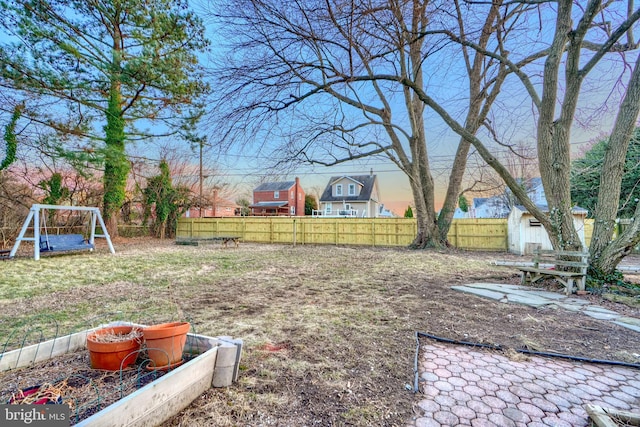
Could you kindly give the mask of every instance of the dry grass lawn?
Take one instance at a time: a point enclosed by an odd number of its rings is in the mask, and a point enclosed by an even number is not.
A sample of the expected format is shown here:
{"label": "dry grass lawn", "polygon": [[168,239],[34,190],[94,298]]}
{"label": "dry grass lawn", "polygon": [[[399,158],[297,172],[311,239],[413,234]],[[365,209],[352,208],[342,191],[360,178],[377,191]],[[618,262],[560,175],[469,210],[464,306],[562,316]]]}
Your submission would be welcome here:
{"label": "dry grass lawn", "polygon": [[[96,253],[43,257],[38,263],[27,257],[0,263],[0,336],[9,337],[16,327],[57,324],[59,335],[111,320],[129,320],[144,323],[188,319],[195,332],[213,336],[228,335],[245,340],[240,381],[227,389],[211,389],[167,424],[171,426],[310,425],[402,426],[412,418],[418,398],[412,391],[416,330],[455,339],[502,345],[512,348],[524,347],[594,358],[638,362],[633,353],[640,347],[640,335],[611,324],[566,311],[507,305],[451,291],[450,285],[477,282],[519,283],[516,269],[492,266],[489,261],[508,258],[506,254],[457,252],[415,251],[388,248],[241,244],[238,249],[223,249],[219,246],[176,246],[171,241],[135,240],[116,241],[117,254],[112,256],[102,247]],[[639,315],[636,309],[595,296],[585,297],[624,313]]]}

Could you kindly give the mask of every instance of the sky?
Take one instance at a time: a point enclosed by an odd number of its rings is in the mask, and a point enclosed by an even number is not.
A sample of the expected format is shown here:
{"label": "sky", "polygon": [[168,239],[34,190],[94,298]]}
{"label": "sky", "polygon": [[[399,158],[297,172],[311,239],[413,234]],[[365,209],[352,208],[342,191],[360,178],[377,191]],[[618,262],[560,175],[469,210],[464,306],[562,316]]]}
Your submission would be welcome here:
{"label": "sky", "polygon": [[[321,192],[332,176],[368,174],[372,170],[378,177],[381,202],[397,214],[402,215],[407,206],[414,204],[408,179],[391,161],[378,157],[353,163],[347,163],[329,168],[321,166],[300,166],[278,178],[292,180],[298,176],[306,193]],[[606,63],[585,82],[585,89],[589,94],[581,99],[578,122],[572,131],[572,146],[576,156],[610,130],[613,118],[611,112],[597,109],[603,99],[610,98],[614,101],[619,94],[610,88],[618,75],[614,70],[617,64]],[[535,146],[535,114],[530,100],[519,82],[512,81],[504,87],[500,105],[502,117],[492,116],[493,121],[501,121],[501,136],[508,141]],[[448,175],[459,137],[455,134],[434,113],[426,112],[427,138],[433,177],[436,185],[436,209],[441,206],[448,179]],[[265,174],[269,159],[246,148],[216,157],[217,166],[239,185],[240,191],[248,195],[257,182],[256,175]],[[452,63],[446,58],[442,58],[437,69],[425,69],[427,85],[445,102],[453,105],[457,102],[464,104],[467,96],[464,72],[461,64]],[[484,196],[484,193],[470,194],[468,198]],[[488,135],[482,135],[486,141]]]}
{"label": "sky", "polygon": [[[413,201],[408,178],[391,162],[380,157],[329,167],[305,165],[298,166],[285,173],[274,172],[274,180],[292,180],[298,176],[306,193],[321,193],[332,176],[369,174],[372,170],[378,177],[381,202],[400,216]],[[236,147],[228,152],[220,153],[209,151],[205,154],[206,168],[219,177],[220,181],[229,183],[233,193],[228,196],[233,200],[251,196],[252,189],[258,185],[261,176],[269,174],[273,159],[267,154],[262,154],[252,147]],[[610,89],[611,84],[601,85],[602,81],[615,79],[617,75],[604,65],[584,87],[591,92],[582,100],[580,120],[573,131],[573,146],[576,154],[611,128],[612,117],[609,111],[602,111],[592,108],[608,97],[614,98],[619,95]],[[440,208],[458,138],[435,114],[427,112],[425,116],[427,124],[427,138],[433,177],[436,184],[436,207]],[[520,85],[515,81],[505,88],[506,95],[501,102],[503,117],[491,117],[503,122],[503,135],[507,140],[531,144],[535,143],[535,132],[532,108]],[[428,86],[442,99],[453,104],[465,100],[464,70],[459,65],[443,59],[438,67],[426,71]],[[164,140],[155,143],[130,148],[131,153],[158,162],[165,149]],[[197,154],[185,145],[181,151],[183,159],[189,159],[195,164],[199,163]],[[204,129],[210,141],[214,141],[219,137],[213,128]],[[213,52],[216,52],[215,28],[208,26],[208,33],[213,42]]]}

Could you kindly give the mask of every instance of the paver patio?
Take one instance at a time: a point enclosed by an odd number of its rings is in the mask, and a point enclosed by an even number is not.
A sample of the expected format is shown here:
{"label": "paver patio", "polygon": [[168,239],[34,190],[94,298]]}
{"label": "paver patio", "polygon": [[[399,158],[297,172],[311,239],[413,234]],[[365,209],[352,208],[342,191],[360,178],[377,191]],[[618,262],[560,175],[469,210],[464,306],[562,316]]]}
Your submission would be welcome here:
{"label": "paver patio", "polygon": [[576,362],[564,359],[517,355],[518,360],[514,360],[496,351],[486,350],[468,346],[444,344],[435,342],[423,346],[419,364],[420,388],[424,398],[418,404],[423,414],[415,418],[409,426],[421,427],[470,425],[475,427],[488,426],[508,427],[515,426],[540,427],[545,426],[566,427],[587,426],[588,417],[583,405],[592,404],[608,408],[640,412],[640,370],[621,366]]}

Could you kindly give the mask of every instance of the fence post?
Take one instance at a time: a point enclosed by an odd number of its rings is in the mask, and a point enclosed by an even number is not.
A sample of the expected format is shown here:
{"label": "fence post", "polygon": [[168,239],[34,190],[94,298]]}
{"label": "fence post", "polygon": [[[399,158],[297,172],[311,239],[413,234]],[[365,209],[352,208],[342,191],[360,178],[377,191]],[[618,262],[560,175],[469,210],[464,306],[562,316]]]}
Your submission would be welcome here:
{"label": "fence post", "polygon": [[[372,246],[410,245],[417,232],[417,220],[400,218],[394,220],[382,218],[360,219],[328,218],[308,218],[297,217],[293,226],[288,232],[282,221],[284,229],[279,231],[280,220],[274,224],[278,217],[255,216],[251,217],[214,219],[210,218],[180,218],[180,236],[192,238],[203,237],[211,237],[215,232],[240,233],[243,240],[247,240],[249,233],[257,239],[252,241],[267,243],[275,243],[277,233],[279,242],[291,241],[295,245],[306,244],[307,240],[330,245],[349,244],[366,244],[366,236],[372,238]],[[506,220],[497,220],[454,220],[448,236],[452,245],[459,248],[464,240],[469,249],[508,250],[508,237]],[[51,234],[64,231],[54,227],[50,229]],[[367,231],[364,225],[369,221],[371,229]],[[264,229],[264,221],[269,221],[268,230]],[[289,232],[295,232],[293,236],[285,237]],[[334,238],[334,244],[329,238]],[[502,238],[498,243],[497,237]],[[377,240],[380,235],[382,240]],[[380,227],[376,226],[379,221]],[[624,227],[624,222],[620,225]],[[334,230],[329,229],[333,226]]]}
{"label": "fence post", "polygon": [[456,226],[455,227],[454,232],[455,230],[455,235],[454,233],[455,239],[455,247],[459,248],[459,231],[457,223],[453,223],[452,221],[452,225]]}
{"label": "fence post", "polygon": [[293,220],[293,245],[295,248],[296,244],[296,241],[297,225],[295,217]]}
{"label": "fence post", "polygon": [[373,217],[371,223],[372,244],[373,247],[377,246],[376,245],[375,219]]}

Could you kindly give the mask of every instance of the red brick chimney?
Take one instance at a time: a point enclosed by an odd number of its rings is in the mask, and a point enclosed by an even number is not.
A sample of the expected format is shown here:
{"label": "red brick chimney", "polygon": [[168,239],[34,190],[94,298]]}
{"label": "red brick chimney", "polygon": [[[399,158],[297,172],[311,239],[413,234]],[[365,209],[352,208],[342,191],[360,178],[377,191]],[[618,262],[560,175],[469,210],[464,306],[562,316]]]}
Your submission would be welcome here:
{"label": "red brick chimney", "polygon": [[298,195],[300,183],[299,182],[299,177],[296,177],[295,180],[295,191],[294,198],[295,196],[294,205],[296,208],[296,210],[295,215],[298,216],[300,215],[299,210],[299,206]]}

